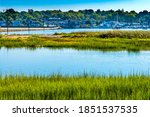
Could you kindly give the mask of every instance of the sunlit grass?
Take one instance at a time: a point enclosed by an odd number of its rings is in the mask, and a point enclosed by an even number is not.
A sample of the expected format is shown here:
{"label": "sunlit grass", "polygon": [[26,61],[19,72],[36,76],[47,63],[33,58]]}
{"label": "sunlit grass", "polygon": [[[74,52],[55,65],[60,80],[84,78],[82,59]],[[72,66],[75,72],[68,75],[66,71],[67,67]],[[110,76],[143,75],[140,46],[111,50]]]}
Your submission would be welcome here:
{"label": "sunlit grass", "polygon": [[149,100],[150,98],[150,77],[148,76],[143,76],[141,75],[124,77],[120,76],[90,76],[86,75],[80,76],[68,76],[55,75],[51,76],[10,76],[0,77],[0,99],[2,100],[6,99],[7,100],[56,100]]}
{"label": "sunlit grass", "polygon": [[26,37],[21,37],[17,35],[13,36],[9,36],[3,35],[0,36],[0,47],[14,48],[15,47],[26,47],[35,48],[40,47],[59,48],[67,48],[84,49],[88,49],[107,50],[124,50],[135,51],[146,50],[150,50],[150,32],[148,31],[108,31],[106,32],[82,32],[66,34],[62,33],[49,36],[37,35],[33,35]]}
{"label": "sunlit grass", "polygon": [[65,34],[61,33],[66,37],[71,37],[69,36],[74,37],[91,37],[106,38],[123,38],[130,39],[135,38],[146,39],[150,39],[150,31],[127,31],[115,30],[111,30],[113,31],[108,31],[92,32],[76,32],[68,34]]}

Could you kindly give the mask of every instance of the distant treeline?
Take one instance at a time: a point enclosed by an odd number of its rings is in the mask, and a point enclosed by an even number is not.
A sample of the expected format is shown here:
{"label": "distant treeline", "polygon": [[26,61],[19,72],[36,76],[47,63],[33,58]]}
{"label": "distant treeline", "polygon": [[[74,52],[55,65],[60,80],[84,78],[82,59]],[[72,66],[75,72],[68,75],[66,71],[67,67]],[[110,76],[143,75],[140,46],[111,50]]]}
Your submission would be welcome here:
{"label": "distant treeline", "polygon": [[8,22],[9,25],[12,21],[14,21],[18,20],[22,22],[22,23],[27,25],[29,20],[39,21],[42,23],[44,18],[44,20],[46,20],[50,18],[60,18],[63,20],[85,20],[89,21],[94,20],[99,24],[104,21],[115,21],[118,19],[119,22],[135,23],[148,24],[149,26],[150,22],[150,12],[146,10],[142,11],[138,13],[134,11],[130,11],[118,10],[117,11],[111,10],[106,11],[102,10],[99,9],[95,11],[91,9],[85,10],[74,11],[72,10],[67,11],[55,10],[36,11],[30,9],[27,11],[16,11],[13,9],[8,9],[4,11],[1,11],[0,14],[0,21],[7,22]]}

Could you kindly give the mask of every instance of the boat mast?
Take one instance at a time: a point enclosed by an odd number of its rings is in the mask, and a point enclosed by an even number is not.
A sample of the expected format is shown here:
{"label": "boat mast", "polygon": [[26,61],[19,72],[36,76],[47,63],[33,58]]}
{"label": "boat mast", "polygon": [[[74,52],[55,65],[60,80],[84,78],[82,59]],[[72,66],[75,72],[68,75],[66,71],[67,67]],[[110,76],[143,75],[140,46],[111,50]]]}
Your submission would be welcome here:
{"label": "boat mast", "polygon": [[119,19],[118,15],[118,11],[117,13],[117,25],[119,22],[118,18]]}

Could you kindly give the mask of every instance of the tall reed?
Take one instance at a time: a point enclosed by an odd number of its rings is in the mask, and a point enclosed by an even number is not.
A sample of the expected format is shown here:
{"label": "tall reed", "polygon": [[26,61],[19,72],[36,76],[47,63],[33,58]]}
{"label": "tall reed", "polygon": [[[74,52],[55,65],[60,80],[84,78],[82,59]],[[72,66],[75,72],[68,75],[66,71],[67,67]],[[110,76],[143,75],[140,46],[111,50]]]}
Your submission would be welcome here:
{"label": "tall reed", "polygon": [[0,99],[2,100],[6,99],[7,100],[149,100],[150,98],[150,77],[148,76],[130,76],[126,77],[118,76],[90,76],[86,75],[82,76],[68,76],[54,75],[52,76],[9,76],[1,77],[0,80]]}

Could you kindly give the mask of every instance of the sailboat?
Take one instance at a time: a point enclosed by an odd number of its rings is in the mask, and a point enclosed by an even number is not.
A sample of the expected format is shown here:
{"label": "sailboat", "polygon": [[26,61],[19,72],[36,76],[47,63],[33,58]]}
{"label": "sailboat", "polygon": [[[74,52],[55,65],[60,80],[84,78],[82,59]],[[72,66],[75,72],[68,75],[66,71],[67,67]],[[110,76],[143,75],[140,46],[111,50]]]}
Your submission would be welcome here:
{"label": "sailboat", "polygon": [[115,26],[114,25],[113,29],[120,29],[121,27],[119,24],[119,20],[118,11],[117,13],[117,20]]}

